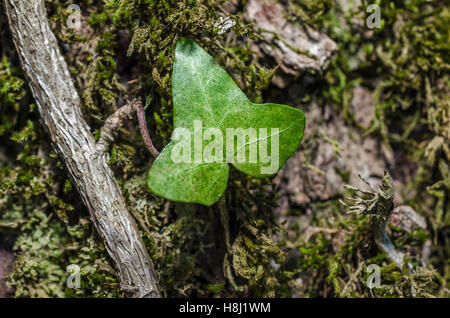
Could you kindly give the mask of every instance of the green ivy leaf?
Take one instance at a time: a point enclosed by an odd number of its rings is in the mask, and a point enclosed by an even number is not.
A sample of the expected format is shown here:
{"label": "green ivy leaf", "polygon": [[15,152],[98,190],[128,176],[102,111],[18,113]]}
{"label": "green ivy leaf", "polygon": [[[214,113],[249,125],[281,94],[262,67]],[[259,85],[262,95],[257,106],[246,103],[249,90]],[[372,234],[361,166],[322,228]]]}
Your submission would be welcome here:
{"label": "green ivy leaf", "polygon": [[[230,162],[237,170],[256,177],[262,177],[275,174],[296,150],[303,136],[305,124],[305,117],[302,111],[285,105],[275,104],[254,104],[250,102],[226,71],[213,61],[212,57],[194,42],[181,37],[177,44],[172,79],[172,88],[174,115],[174,131],[171,142],[165,147],[153,164],[149,172],[148,183],[150,191],[157,195],[173,201],[195,203],[199,203],[209,206],[217,202],[227,186]],[[231,128],[239,137],[233,136]]]}

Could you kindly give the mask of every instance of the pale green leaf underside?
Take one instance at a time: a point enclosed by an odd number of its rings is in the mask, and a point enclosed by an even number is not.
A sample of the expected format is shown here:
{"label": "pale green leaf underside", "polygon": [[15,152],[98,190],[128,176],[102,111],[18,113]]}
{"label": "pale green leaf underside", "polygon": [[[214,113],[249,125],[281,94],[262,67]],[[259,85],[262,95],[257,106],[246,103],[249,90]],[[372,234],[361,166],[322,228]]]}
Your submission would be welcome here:
{"label": "pale green leaf underside", "polygon": [[[206,128],[219,128],[225,139],[227,128],[255,129],[259,133],[261,128],[267,129],[267,135],[257,133],[256,138],[248,138],[242,148],[248,159],[251,148],[258,149],[267,143],[269,157],[271,152],[272,139],[279,138],[278,163],[273,171],[267,168],[271,163],[262,163],[258,154],[256,162],[236,162],[230,163],[240,171],[256,177],[261,177],[273,174],[281,168],[285,162],[296,150],[303,136],[305,124],[305,117],[302,111],[285,105],[273,104],[254,104],[250,102],[226,71],[213,61],[212,57],[194,42],[181,37],[177,43],[172,81],[172,89],[174,113],[174,128],[180,127],[187,128],[194,135],[194,121],[201,120],[204,132]],[[240,148],[235,149],[231,157],[224,147],[221,162],[209,162],[174,163],[171,156],[175,141],[172,140],[163,150],[153,164],[149,172],[148,183],[150,190],[157,195],[174,201],[183,202],[199,203],[209,206],[218,201],[226,187],[229,170],[228,163],[232,158],[237,159],[236,155]],[[203,141],[204,147],[211,141]]]}

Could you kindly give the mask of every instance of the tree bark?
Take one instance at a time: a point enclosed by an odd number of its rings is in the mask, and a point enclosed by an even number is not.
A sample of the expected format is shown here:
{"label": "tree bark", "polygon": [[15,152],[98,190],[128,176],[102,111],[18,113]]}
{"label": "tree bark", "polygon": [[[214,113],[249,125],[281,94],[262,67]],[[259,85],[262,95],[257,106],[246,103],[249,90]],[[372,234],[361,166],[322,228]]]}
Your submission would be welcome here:
{"label": "tree bark", "polygon": [[43,0],[4,0],[6,12],[13,37],[22,65],[29,80],[29,84],[45,128],[48,130],[53,146],[65,163],[69,174],[90,214],[91,219],[104,242],[107,250],[117,269],[121,282],[121,288],[133,297],[159,297],[153,264],[146,250],[135,223],[127,210],[124,198],[112,172],[107,163],[108,159],[107,153],[97,151],[95,141],[81,113],[81,103],[70,76],[67,65],[59,50],[56,39],[49,26]]}

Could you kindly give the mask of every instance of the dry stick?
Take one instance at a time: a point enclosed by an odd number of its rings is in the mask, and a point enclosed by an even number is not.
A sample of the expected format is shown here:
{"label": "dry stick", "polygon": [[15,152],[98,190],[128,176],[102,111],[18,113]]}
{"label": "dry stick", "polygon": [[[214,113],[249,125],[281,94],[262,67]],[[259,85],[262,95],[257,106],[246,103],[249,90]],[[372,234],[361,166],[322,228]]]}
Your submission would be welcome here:
{"label": "dry stick", "polygon": [[24,70],[29,80],[29,85],[36,102],[44,127],[48,130],[53,146],[65,163],[69,174],[90,214],[91,219],[104,242],[105,246],[117,269],[121,282],[122,290],[135,297],[160,297],[152,262],[148,255],[135,223],[126,208],[125,201],[118,184],[107,162],[107,154],[97,151],[95,142],[81,113],[81,103],[70,76],[67,65],[59,51],[57,41],[49,26],[43,0],[3,0],[13,38]]}
{"label": "dry stick", "polygon": [[114,134],[119,128],[123,126],[125,120],[132,117],[133,113],[137,111],[136,102],[136,98],[134,100],[119,108],[116,112],[111,115],[106,119],[102,128],[100,132],[100,137],[96,145],[96,150],[100,153],[107,153],[109,146],[114,140]]}
{"label": "dry stick", "polygon": [[103,153],[108,152],[109,144],[113,142],[114,138],[114,134],[119,128],[123,126],[124,120],[128,119],[132,117],[133,113],[137,113],[139,122],[140,130],[145,144],[150,153],[156,158],[160,154],[154,146],[148,132],[145,116],[145,112],[142,103],[141,99],[135,99],[121,107],[114,113],[106,119],[104,125],[101,129],[100,137],[97,143],[96,147],[98,152]]}
{"label": "dry stick", "polygon": [[137,108],[138,120],[142,137],[146,146],[149,151],[155,158],[158,157],[159,153],[156,148],[155,148],[149,135],[149,134],[146,123],[145,112],[144,108],[140,99],[137,103]]}

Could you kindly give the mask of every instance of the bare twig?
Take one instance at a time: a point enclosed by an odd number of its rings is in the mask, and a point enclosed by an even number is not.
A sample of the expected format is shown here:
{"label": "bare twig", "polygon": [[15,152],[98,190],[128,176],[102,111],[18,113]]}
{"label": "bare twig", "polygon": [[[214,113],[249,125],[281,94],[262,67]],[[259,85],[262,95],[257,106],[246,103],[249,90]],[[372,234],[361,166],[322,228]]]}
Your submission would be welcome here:
{"label": "bare twig", "polygon": [[143,106],[141,100],[137,100],[137,111],[139,124],[142,137],[146,146],[149,151],[155,158],[158,157],[159,153],[155,147],[154,146],[148,132],[145,115],[145,111]]}
{"label": "bare twig", "polygon": [[135,112],[137,113],[141,134],[145,144],[150,153],[156,158],[160,154],[154,146],[148,132],[145,116],[145,112],[142,103],[141,99],[133,99],[132,101],[121,107],[117,111],[107,118],[101,130],[100,137],[97,143],[96,148],[99,153],[104,153],[108,151],[109,146],[114,140],[114,134],[119,128],[123,126],[125,120],[131,118]]}
{"label": "bare twig", "polygon": [[107,162],[107,156],[97,151],[95,141],[81,112],[81,103],[70,76],[67,65],[58,48],[57,42],[48,22],[43,0],[3,0],[13,38],[24,70],[29,80],[29,85],[36,102],[43,124],[49,134],[53,146],[66,165],[67,170],[91,216],[91,219],[104,242],[106,249],[117,269],[121,282],[121,288],[130,295],[136,297],[160,297],[152,262],[147,252],[133,219],[127,211],[125,201],[118,184]]}
{"label": "bare twig", "polygon": [[114,140],[114,134],[119,128],[123,126],[124,121],[132,117],[133,113],[137,111],[137,100],[135,99],[121,107],[114,113],[106,119],[104,124],[101,130],[100,137],[96,145],[96,150],[100,153],[104,153],[108,151],[109,146]]}

